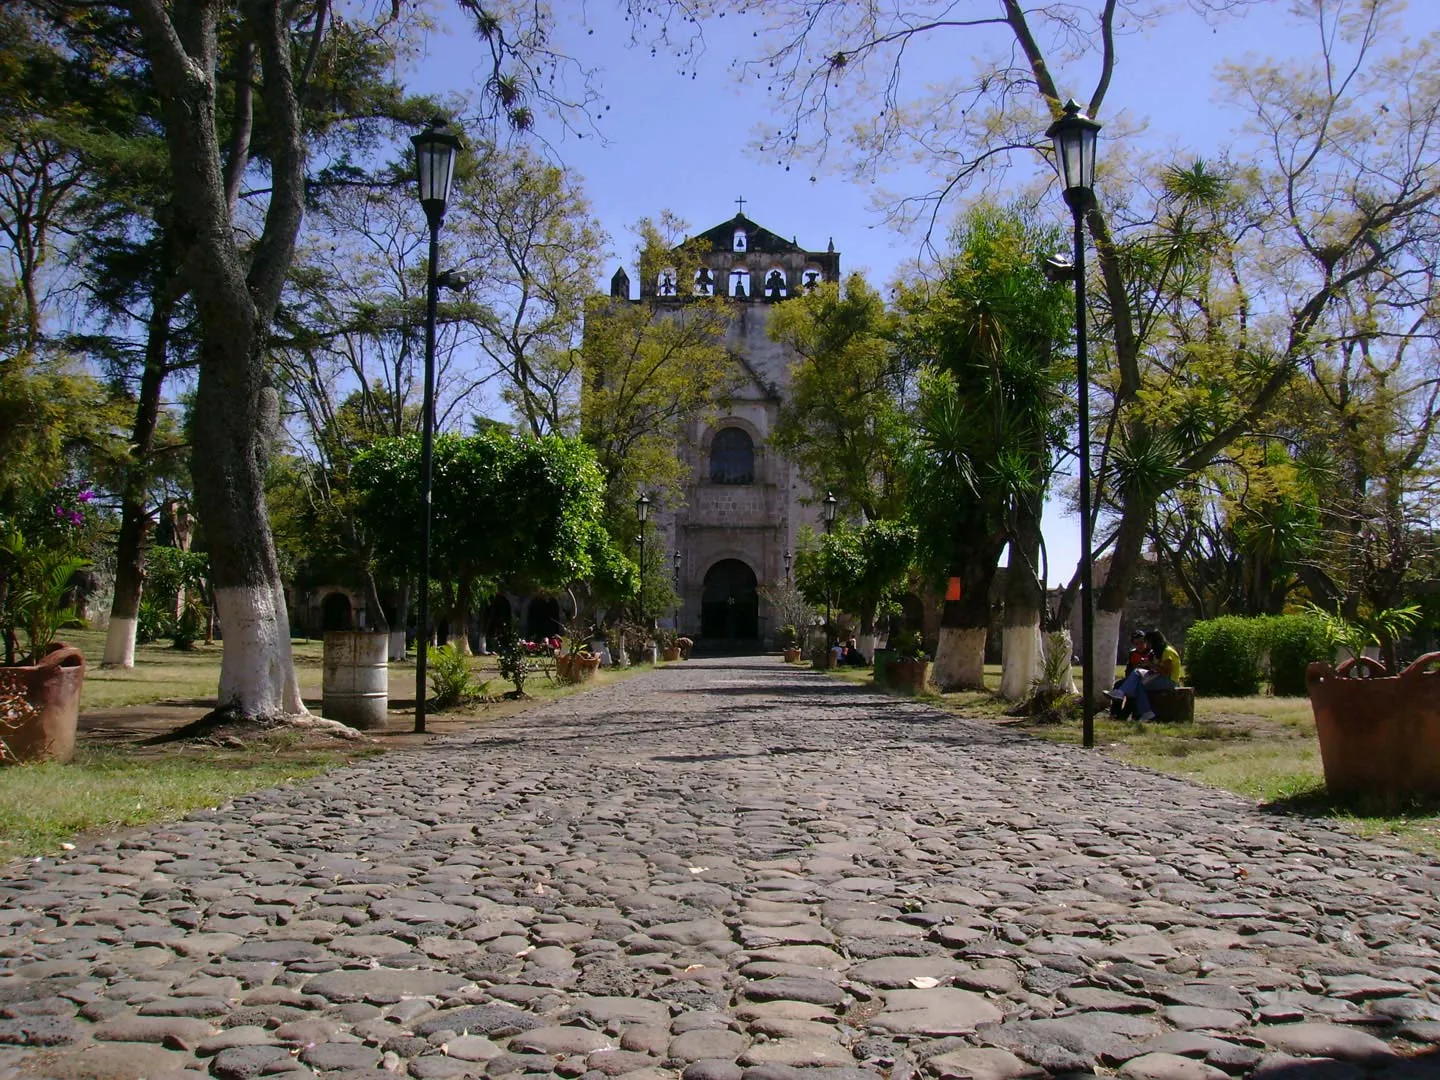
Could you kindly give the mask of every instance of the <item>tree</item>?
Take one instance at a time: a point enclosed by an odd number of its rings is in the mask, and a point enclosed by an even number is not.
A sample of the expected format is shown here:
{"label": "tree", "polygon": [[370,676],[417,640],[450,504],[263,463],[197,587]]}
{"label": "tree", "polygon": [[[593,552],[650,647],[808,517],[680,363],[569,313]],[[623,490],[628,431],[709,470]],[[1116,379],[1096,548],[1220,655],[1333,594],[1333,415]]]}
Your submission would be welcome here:
{"label": "tree", "polygon": [[1037,226],[1023,210],[980,206],[957,224],[951,250],[933,274],[906,287],[899,302],[908,315],[901,332],[908,356],[924,366],[916,418],[917,444],[911,459],[910,515],[919,524],[933,575],[961,578],[961,599],[946,602],[936,660],[936,683],[943,687],[983,687],[984,646],[990,617],[989,595],[1000,555],[1008,543],[1011,555],[1006,587],[1005,694],[1015,698],[1026,696],[1039,669],[1041,616],[1045,606],[1040,567],[1040,514],[1058,446],[1063,444],[1065,357],[1055,346],[1066,338],[1070,315],[1066,288],[1047,281],[1039,268],[1042,254],[1054,250],[1055,231]]}
{"label": "tree", "polygon": [[[211,539],[215,596],[226,639],[217,701],[223,714],[263,716],[304,712],[290,655],[288,618],[264,498],[266,463],[279,423],[278,397],[270,373],[266,344],[292,258],[304,210],[307,159],[303,112],[321,48],[334,23],[329,0],[294,5],[272,0],[200,0],[172,6],[158,0],[120,0],[97,9],[114,15],[125,47],[144,62],[162,105],[162,122],[171,170],[170,202],[179,231],[190,239],[186,265],[199,325],[196,441],[192,461],[197,505]],[[568,61],[547,45],[548,11],[519,8],[502,18],[469,0],[460,0],[488,44],[492,71],[483,84],[481,112],[523,130],[535,124],[536,106],[572,107],[562,85],[548,80]],[[251,173],[253,137],[264,133],[266,180],[262,205],[236,214],[244,179]],[[84,36],[97,5],[56,0],[32,0],[33,7]],[[574,108],[590,104],[588,92]],[[233,39],[234,53],[221,48]]]}
{"label": "tree", "polygon": [[806,600],[815,605],[833,604],[840,610],[855,614],[859,620],[859,650],[867,656],[874,652],[875,625],[883,606],[902,590],[917,553],[917,528],[906,522],[877,520],[855,527],[843,525],[823,537],[818,548],[803,547],[796,555],[796,584]]}
{"label": "tree", "polygon": [[[432,548],[439,578],[450,578],[461,598],[456,610],[469,613],[473,601],[505,585],[558,590],[589,577],[599,565],[609,576],[616,576],[602,524],[604,480],[592,453],[579,439],[551,435],[535,439],[493,429],[473,436],[441,435],[435,442]],[[358,499],[357,517],[375,540],[377,557],[395,567],[409,567],[419,538],[412,493],[419,488],[420,442],[414,435],[380,441],[356,456],[351,477]]]}
{"label": "tree", "polygon": [[577,427],[579,347],[584,313],[597,276],[605,234],[594,217],[575,176],[523,149],[490,148],[479,156],[472,173],[459,179],[447,234],[463,238],[474,255],[459,267],[473,278],[477,307],[473,317],[480,347],[506,378],[505,399],[534,435],[573,432]]}
{"label": "tree", "polygon": [[791,364],[789,393],[780,407],[772,442],[796,462],[809,485],[817,491],[832,491],[845,506],[856,508],[871,521],[897,517],[903,512],[903,465],[909,425],[906,400],[907,378],[895,342],[895,316],[886,310],[883,298],[856,273],[843,286],[824,284],[778,307],[770,320],[769,336],[795,350],[799,359]]}

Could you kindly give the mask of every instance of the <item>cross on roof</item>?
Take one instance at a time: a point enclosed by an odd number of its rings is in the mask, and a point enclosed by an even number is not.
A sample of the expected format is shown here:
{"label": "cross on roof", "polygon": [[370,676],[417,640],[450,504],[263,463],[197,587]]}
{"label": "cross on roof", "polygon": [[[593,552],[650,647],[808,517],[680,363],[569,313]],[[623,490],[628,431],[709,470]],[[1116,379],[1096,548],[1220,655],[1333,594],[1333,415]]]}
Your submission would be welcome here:
{"label": "cross on roof", "polygon": [[743,197],[739,197],[735,200],[739,208],[740,213],[743,214],[743,206],[746,201]]}

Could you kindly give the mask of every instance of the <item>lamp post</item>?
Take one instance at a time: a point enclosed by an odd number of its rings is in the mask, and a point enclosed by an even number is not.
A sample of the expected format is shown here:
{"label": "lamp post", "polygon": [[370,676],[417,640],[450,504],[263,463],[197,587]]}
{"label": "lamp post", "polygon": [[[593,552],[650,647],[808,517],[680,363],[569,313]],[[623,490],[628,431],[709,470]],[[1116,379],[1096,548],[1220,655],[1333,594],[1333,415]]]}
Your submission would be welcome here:
{"label": "lamp post", "polygon": [[680,632],[680,589],[681,553],[678,549],[673,552],[673,569],[675,598],[674,627],[677,637]]}
{"label": "lamp post", "polygon": [[791,552],[787,549],[783,552],[784,574],[784,580],[788,585],[791,580]]}
{"label": "lamp post", "polygon": [[1087,749],[1094,746],[1095,689],[1094,682],[1094,605],[1092,564],[1090,447],[1088,401],[1088,364],[1086,326],[1084,213],[1094,205],[1094,182],[1097,136],[1101,125],[1083,113],[1080,105],[1072,99],[1065,104],[1063,115],[1049,126],[1046,133],[1052,140],[1065,200],[1072,211],[1074,230],[1074,272],[1076,307],[1077,394],[1080,489],[1080,575],[1082,634],[1081,646],[1083,711],[1082,742]]}
{"label": "lamp post", "polygon": [[421,568],[419,589],[416,680],[415,733],[426,732],[426,682],[428,635],[428,595],[430,564],[433,444],[435,420],[435,328],[439,288],[437,275],[438,239],[451,185],[459,139],[444,129],[445,121],[437,116],[423,132],[412,137],[416,155],[419,198],[429,226],[429,250],[427,284],[426,335],[422,428],[421,486]]}
{"label": "lamp post", "polygon": [[638,601],[640,620],[648,631],[649,627],[644,608],[645,550],[645,540],[646,526],[650,504],[648,496],[642,493],[637,500],[636,504],[637,518],[640,525],[639,542],[640,595]]}
{"label": "lamp post", "polygon": [[[823,503],[823,518],[826,536],[830,535],[832,530],[838,503],[832,492],[827,491],[827,495]],[[826,639],[827,649],[833,645],[832,612],[830,585],[827,574],[826,589]]]}

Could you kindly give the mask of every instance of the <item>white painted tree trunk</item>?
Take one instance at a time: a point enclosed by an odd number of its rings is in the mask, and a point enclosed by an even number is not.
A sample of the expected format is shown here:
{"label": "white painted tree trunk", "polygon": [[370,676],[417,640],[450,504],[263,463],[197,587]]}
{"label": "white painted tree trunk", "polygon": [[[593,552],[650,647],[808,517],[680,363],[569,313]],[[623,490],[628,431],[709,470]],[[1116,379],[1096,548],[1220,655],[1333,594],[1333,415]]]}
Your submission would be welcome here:
{"label": "white painted tree trunk", "polygon": [[104,667],[133,668],[134,664],[138,618],[117,617],[112,615],[108,625],[103,662]]}
{"label": "white painted tree trunk", "polygon": [[[1051,641],[1055,638],[1055,646],[1063,653],[1063,674],[1059,682],[1053,688],[1065,693],[1078,693],[1072,660],[1074,653],[1074,644],[1069,630],[1062,630],[1043,636],[1042,645],[1048,650],[1052,646]],[[1047,650],[1047,668],[1049,667]]]}
{"label": "white painted tree trunk", "polygon": [[936,655],[931,681],[942,691],[984,688],[984,653],[987,631],[982,628],[963,628],[941,627]]}
{"label": "white painted tree trunk", "polygon": [[1007,626],[1003,629],[1001,696],[1011,701],[1023,701],[1030,697],[1033,686],[1042,675],[1041,659],[1043,646],[1037,617],[1035,624],[1027,626]]}
{"label": "white painted tree trunk", "polygon": [[867,634],[860,634],[857,638],[857,648],[867,661],[873,663],[876,641],[876,635],[872,632]]}
{"label": "white painted tree trunk", "polygon": [[220,709],[233,708],[245,716],[308,715],[300,695],[289,635],[288,616],[282,589],[262,586],[216,588],[215,603],[224,640],[218,702]]}
{"label": "white painted tree trunk", "polygon": [[1103,699],[1104,693],[1112,687],[1115,681],[1116,658],[1118,654],[1121,627],[1124,611],[1107,611],[1097,607],[1094,613],[1093,670],[1093,685],[1097,699]]}

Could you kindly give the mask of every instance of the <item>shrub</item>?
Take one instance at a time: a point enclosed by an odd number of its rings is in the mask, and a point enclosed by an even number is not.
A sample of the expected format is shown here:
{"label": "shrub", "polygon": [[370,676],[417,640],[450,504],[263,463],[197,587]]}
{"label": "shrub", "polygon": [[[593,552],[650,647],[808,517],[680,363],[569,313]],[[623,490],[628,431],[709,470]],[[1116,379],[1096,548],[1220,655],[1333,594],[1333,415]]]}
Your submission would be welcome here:
{"label": "shrub", "polygon": [[461,654],[453,645],[448,644],[427,650],[428,669],[427,673],[433,695],[432,703],[438,708],[445,708],[460,704],[476,696],[479,690],[471,676],[468,658]]}
{"label": "shrub", "polygon": [[1272,694],[1279,696],[1303,696],[1307,693],[1306,668],[1312,662],[1333,660],[1334,648],[1329,632],[1323,620],[1309,614],[1276,616],[1266,619],[1263,629],[1264,646],[1268,652],[1268,673]]}
{"label": "shrub", "polygon": [[1230,616],[1194,623],[1187,632],[1184,664],[1187,677],[1197,694],[1213,696],[1248,696],[1258,692],[1262,677],[1260,659],[1263,643],[1262,620]]}

